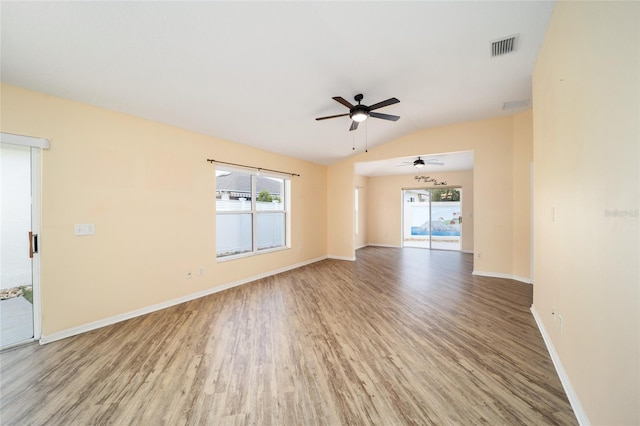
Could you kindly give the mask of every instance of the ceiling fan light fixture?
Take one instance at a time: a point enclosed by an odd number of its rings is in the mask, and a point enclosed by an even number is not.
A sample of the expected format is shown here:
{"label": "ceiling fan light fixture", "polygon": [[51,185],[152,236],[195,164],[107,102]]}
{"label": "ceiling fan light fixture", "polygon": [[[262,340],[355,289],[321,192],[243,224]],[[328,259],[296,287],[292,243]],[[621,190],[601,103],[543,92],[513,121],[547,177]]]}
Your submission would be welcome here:
{"label": "ceiling fan light fixture", "polygon": [[413,165],[417,168],[421,168],[425,166],[425,162],[419,157],[418,159],[414,161]]}
{"label": "ceiling fan light fixture", "polygon": [[365,111],[359,110],[360,111],[355,111],[351,116],[352,120],[356,121],[357,122],[361,122],[365,121],[368,117],[368,115]]}

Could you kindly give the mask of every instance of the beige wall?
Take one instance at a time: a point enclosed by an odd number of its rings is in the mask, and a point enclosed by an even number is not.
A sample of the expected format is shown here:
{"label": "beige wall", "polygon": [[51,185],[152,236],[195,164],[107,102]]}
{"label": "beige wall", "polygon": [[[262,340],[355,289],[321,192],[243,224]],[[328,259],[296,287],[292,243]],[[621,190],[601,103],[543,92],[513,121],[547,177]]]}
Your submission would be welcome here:
{"label": "beige wall", "polygon": [[[419,184],[415,179],[416,173],[410,175],[369,177],[368,213],[369,217],[369,244],[376,245],[401,247],[403,243],[402,238],[402,189],[434,188],[432,184]],[[451,172],[429,173],[430,176],[443,181],[447,181],[448,185],[462,187],[462,215],[463,219],[462,232],[462,251],[473,252],[473,171],[462,171],[460,172]]]}
{"label": "beige wall", "polygon": [[532,196],[531,189],[531,166],[533,159],[533,132],[532,110],[514,116],[513,182],[513,204],[514,208],[513,215],[513,274],[518,277],[525,278],[531,278],[530,264],[531,256],[531,200]]}
{"label": "beige wall", "polygon": [[[535,70],[533,90],[534,108],[534,308],[538,313],[589,421],[598,425],[640,425],[640,306],[639,210],[640,126],[640,2],[557,2]],[[562,319],[553,319],[551,312],[554,305]]]}
{"label": "beige wall", "polygon": [[355,185],[355,171],[353,162],[348,161],[344,161],[328,167],[327,176],[327,243],[328,255],[333,258],[349,260],[355,260],[355,243],[353,222],[354,202],[353,192]]}
{"label": "beige wall", "polygon": [[[513,217],[527,209],[516,208],[514,203],[529,194],[529,184],[523,179],[514,180],[514,167],[520,172],[527,145],[532,140],[525,135],[531,128],[531,113],[527,111],[514,116],[469,122],[421,130],[330,166],[328,172],[328,214],[330,221],[328,228],[328,245],[329,255],[341,258],[353,258],[354,250],[344,238],[353,235],[352,220],[352,197],[345,193],[345,187],[352,184],[354,177],[354,163],[417,155],[424,155],[473,150],[474,154],[473,250],[482,254],[481,258],[475,257],[474,271],[483,274],[527,279],[528,275],[519,277],[529,266],[529,252],[519,248],[514,250],[514,230],[527,235],[528,230],[522,231],[522,226],[529,221],[528,210],[525,217]],[[369,242],[391,241],[391,245],[398,245],[400,228],[386,236],[373,235],[375,223],[382,223],[380,218],[374,219],[376,203],[369,191],[369,207],[373,206],[374,211],[369,210]],[[337,229],[331,224],[342,224]]]}
{"label": "beige wall", "polygon": [[356,183],[356,187],[359,188],[359,204],[358,209],[359,231],[355,236],[355,249],[366,246],[368,243],[368,211],[367,207],[368,203],[368,198],[369,178],[365,176],[357,175],[355,177]]}
{"label": "beige wall", "polygon": [[[171,300],[314,259],[326,256],[326,167],[102,109],[2,84],[2,132],[48,138],[52,148],[43,152],[42,219],[42,328],[44,336]],[[217,264],[215,254],[215,167],[206,162],[208,158],[298,173],[302,176],[292,178],[292,249]],[[95,223],[95,236],[74,237],[75,223]],[[200,265],[205,269],[202,277],[196,274]],[[193,279],[186,280],[188,270],[194,273]]]}

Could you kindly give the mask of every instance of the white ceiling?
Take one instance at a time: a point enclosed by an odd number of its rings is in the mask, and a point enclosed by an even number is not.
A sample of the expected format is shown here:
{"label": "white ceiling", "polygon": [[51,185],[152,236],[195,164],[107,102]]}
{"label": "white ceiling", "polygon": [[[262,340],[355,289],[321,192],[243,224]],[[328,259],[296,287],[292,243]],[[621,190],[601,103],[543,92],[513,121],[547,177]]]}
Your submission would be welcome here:
{"label": "white ceiling", "polygon": [[[381,144],[423,128],[514,113],[523,109],[502,110],[504,102],[531,99],[531,73],[553,9],[553,1],[341,2],[0,2],[1,6],[1,77],[3,82],[137,116],[321,164],[330,164]],[[349,112],[331,97],[340,95],[351,102],[357,93],[363,93],[367,106],[394,96],[402,102],[377,111],[402,116],[397,122],[369,118],[356,132],[349,132],[349,117],[315,122],[315,117]],[[502,57],[490,58],[490,42],[519,33],[518,50]]]}

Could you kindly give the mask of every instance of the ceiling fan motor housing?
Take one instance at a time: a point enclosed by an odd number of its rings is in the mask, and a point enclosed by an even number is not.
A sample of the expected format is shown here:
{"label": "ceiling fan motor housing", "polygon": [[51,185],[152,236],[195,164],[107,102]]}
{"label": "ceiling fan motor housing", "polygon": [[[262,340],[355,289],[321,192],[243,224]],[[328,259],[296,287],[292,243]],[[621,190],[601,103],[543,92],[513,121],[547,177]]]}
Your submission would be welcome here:
{"label": "ceiling fan motor housing", "polygon": [[358,105],[354,106],[350,111],[350,117],[352,120],[360,122],[365,120],[369,115],[369,109],[366,105]]}

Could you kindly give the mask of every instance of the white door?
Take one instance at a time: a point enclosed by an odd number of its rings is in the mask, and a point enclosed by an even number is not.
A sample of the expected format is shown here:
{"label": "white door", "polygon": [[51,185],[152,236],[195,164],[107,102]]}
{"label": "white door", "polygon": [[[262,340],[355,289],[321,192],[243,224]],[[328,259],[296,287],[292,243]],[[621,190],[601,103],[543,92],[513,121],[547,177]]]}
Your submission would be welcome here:
{"label": "white door", "polygon": [[0,325],[0,349],[40,338],[39,269],[39,183],[41,139],[3,134],[0,146]]}

